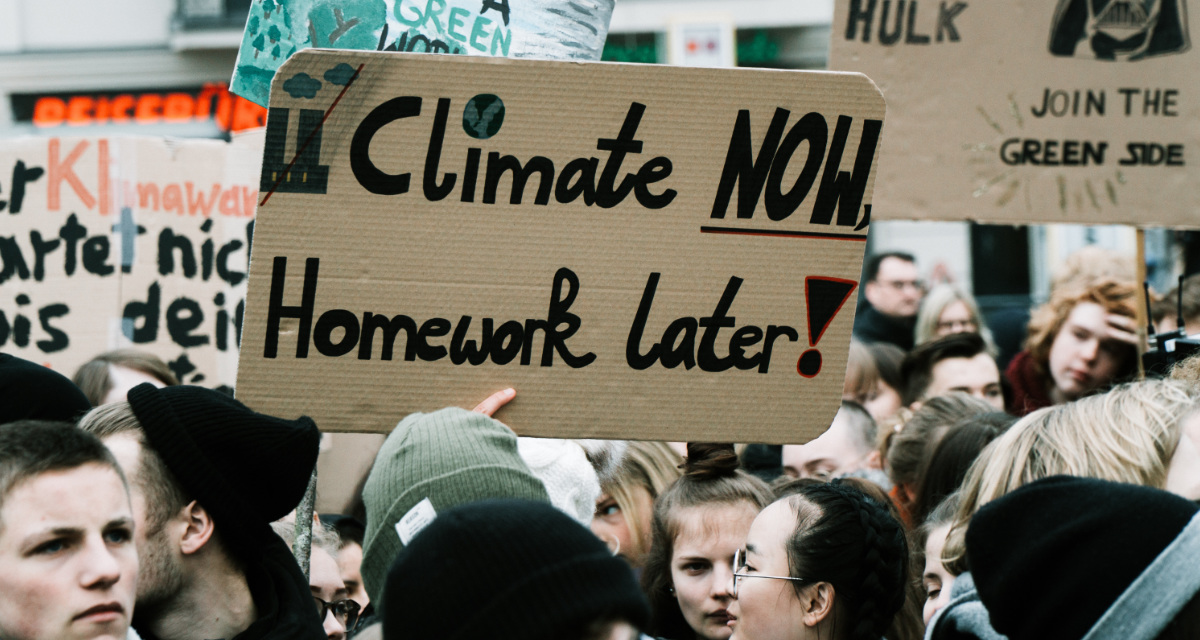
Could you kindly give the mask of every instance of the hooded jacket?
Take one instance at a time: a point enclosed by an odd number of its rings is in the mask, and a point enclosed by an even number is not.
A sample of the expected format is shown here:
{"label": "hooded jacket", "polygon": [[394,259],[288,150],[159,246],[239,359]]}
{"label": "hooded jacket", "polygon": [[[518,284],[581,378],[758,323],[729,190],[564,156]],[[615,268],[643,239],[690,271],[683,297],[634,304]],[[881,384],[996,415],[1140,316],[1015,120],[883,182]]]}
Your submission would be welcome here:
{"label": "hooded jacket", "polygon": [[957,576],[951,588],[951,600],[930,621],[926,629],[924,640],[1007,640],[1005,636],[998,633],[991,627],[988,611],[980,600],[970,572]]}

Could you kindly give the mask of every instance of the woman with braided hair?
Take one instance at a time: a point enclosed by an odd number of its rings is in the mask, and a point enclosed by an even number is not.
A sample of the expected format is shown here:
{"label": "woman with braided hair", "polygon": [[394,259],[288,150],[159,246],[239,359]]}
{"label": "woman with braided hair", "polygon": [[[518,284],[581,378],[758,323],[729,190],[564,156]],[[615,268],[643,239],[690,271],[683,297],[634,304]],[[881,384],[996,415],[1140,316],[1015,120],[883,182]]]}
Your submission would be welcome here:
{"label": "woman with braided hair", "polygon": [[734,601],[729,608],[734,640],[800,640],[811,638],[838,640],[880,640],[904,602],[910,574],[908,545],[902,525],[889,512],[887,507],[849,484],[836,481],[804,487],[796,494],[772,503],[757,516],[749,531],[746,546],[735,559]]}

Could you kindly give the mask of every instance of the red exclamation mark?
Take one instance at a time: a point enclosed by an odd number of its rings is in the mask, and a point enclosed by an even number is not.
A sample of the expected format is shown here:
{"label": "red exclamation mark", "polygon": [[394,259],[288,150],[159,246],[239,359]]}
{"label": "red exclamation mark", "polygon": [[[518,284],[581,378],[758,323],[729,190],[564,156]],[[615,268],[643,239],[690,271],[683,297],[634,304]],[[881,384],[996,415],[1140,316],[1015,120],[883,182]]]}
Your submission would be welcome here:
{"label": "red exclamation mark", "polygon": [[811,378],[819,374],[822,364],[822,354],[815,348],[834,317],[838,313],[857,285],[857,281],[821,276],[807,276],[805,280],[805,293],[807,309],[807,322],[810,348],[802,353],[797,363],[797,371],[802,377]]}

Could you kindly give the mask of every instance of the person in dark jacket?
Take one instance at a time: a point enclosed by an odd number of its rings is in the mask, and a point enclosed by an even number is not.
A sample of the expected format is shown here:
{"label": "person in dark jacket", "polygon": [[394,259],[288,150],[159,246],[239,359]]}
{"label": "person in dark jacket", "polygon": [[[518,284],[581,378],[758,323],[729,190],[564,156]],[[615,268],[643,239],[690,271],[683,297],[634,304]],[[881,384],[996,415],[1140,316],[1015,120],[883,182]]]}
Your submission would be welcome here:
{"label": "person in dark jacket", "polygon": [[157,388],[148,383],[131,389],[126,400],[94,409],[81,419],[80,428],[98,435],[113,452],[129,479],[136,523],[136,541],[140,563],[134,627],[144,640],[323,640],[325,636],[308,583],[286,544],[271,529],[269,523],[291,512],[302,498],[318,456],[319,431],[309,418],[286,420],[257,413],[218,391],[191,386]]}
{"label": "person in dark jacket", "polygon": [[914,324],[923,294],[923,289],[913,255],[900,252],[888,252],[871,256],[865,265],[863,294],[867,302],[859,308],[855,317],[853,331],[854,337],[865,343],[888,342],[906,351],[912,349],[914,340]]}

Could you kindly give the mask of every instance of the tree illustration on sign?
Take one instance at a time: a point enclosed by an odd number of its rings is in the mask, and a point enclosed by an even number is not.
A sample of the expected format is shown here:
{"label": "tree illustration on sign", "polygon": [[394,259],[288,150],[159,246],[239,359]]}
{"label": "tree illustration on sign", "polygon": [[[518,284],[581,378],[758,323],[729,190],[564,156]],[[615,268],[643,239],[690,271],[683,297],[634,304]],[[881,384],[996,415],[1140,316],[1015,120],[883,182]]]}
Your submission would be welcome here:
{"label": "tree illustration on sign", "polygon": [[316,2],[313,7],[307,14],[309,34],[311,46],[371,50],[375,49],[379,39],[379,34],[386,22],[387,6],[385,0],[342,0],[336,3],[330,2]]}
{"label": "tree illustration on sign", "polygon": [[333,44],[345,34],[348,30],[356,25],[360,22],[360,18],[351,18],[349,21],[344,19],[342,10],[336,7],[332,9],[338,26],[331,32],[329,39],[330,43]]}
{"label": "tree illustration on sign", "polygon": [[290,17],[285,7],[274,0],[263,0],[252,12],[247,22],[247,34],[254,36],[249,45],[254,52],[253,57],[257,60],[260,53],[266,53],[269,47],[273,60],[290,55],[295,49],[291,39],[292,34]]}
{"label": "tree illustration on sign", "polygon": [[[390,4],[403,0],[250,0],[250,8],[230,88],[235,93],[265,107],[269,100],[270,83],[280,65],[300,48],[323,47],[353,50],[376,50],[386,27]],[[419,0],[423,3],[433,3],[434,7],[444,5],[447,0]]]}

